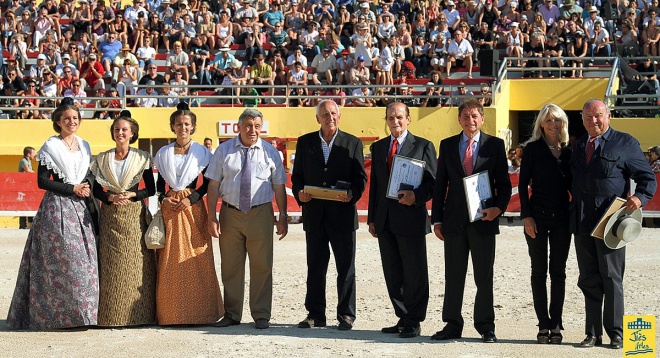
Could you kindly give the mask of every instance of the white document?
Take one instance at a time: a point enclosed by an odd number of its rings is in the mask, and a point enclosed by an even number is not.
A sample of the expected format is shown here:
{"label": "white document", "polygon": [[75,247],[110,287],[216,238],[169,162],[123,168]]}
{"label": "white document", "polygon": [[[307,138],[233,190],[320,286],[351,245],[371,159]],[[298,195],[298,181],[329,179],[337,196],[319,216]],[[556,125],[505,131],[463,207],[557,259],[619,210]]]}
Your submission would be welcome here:
{"label": "white document", "polygon": [[397,192],[399,191],[401,184],[411,185],[414,190],[421,185],[424,173],[426,162],[419,160],[398,155],[394,155],[387,192],[387,197],[398,200]]}
{"label": "white document", "polygon": [[488,172],[484,170],[484,172],[474,174],[470,176],[463,178],[467,204],[469,221],[473,222],[481,219],[484,215],[478,212],[484,208],[484,201],[492,197]]}

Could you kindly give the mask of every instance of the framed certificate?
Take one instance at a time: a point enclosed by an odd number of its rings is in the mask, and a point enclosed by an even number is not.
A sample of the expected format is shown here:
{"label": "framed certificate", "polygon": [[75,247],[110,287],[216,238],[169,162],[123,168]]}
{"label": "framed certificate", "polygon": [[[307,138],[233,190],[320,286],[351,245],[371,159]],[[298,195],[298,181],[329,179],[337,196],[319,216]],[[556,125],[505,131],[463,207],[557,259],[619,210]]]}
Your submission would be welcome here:
{"label": "framed certificate", "polygon": [[416,189],[421,183],[423,178],[426,162],[420,160],[397,155],[393,157],[391,172],[387,190],[387,198],[395,199],[398,200],[398,195],[397,193],[402,185]]}
{"label": "framed certificate", "polygon": [[311,195],[315,199],[329,200],[336,201],[341,201],[336,197],[342,194],[347,196],[348,190],[346,189],[338,189],[322,187],[312,186],[305,186],[303,191]]}
{"label": "framed certificate", "polygon": [[484,215],[478,212],[485,208],[484,202],[492,197],[489,176],[487,171],[477,173],[464,178],[463,179],[468,212],[468,216],[471,222],[480,220]]}

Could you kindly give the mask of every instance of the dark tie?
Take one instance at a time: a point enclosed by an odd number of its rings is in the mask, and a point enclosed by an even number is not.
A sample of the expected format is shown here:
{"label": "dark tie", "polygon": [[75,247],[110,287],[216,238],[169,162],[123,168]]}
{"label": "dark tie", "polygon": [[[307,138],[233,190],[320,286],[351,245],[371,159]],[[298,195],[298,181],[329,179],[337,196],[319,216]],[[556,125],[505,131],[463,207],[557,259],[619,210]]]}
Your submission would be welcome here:
{"label": "dark tie", "polygon": [[251,207],[251,163],[249,158],[249,154],[250,148],[245,148],[245,155],[241,172],[240,191],[239,204],[239,208],[243,213],[247,213]]}
{"label": "dark tie", "polygon": [[470,138],[469,137],[467,147],[464,154],[463,164],[465,171],[468,176],[472,175],[473,169],[473,150],[472,146],[474,142],[474,139]]}
{"label": "dark tie", "polygon": [[595,141],[596,137],[592,137],[594,138],[590,138],[587,144],[585,156],[587,166],[588,165],[595,151]]}
{"label": "dark tie", "polygon": [[389,170],[391,171],[392,164],[393,162],[393,158],[396,154],[397,152],[398,140],[394,139],[392,145],[387,161],[388,169]]}

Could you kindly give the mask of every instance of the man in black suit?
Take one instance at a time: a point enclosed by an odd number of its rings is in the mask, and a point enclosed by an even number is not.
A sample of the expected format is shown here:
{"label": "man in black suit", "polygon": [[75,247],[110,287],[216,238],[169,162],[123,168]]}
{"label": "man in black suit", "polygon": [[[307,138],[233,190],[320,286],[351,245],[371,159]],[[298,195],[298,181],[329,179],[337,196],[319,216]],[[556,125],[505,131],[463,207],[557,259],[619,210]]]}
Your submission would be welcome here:
{"label": "man in black suit", "polygon": [[[463,129],[462,133],[442,140],[440,144],[438,166],[434,191],[432,211],[432,219],[436,236],[444,241],[445,275],[445,291],[442,318],[446,325],[443,329],[432,336],[432,340],[447,340],[461,337],[464,323],[461,312],[469,253],[471,252],[475,283],[477,288],[474,311],[474,325],[485,343],[496,343],[493,301],[493,267],[495,255],[495,239],[499,231],[498,218],[506,209],[512,192],[503,140],[479,131],[484,122],[484,107],[475,100],[469,100],[462,103],[459,108],[459,123]],[[486,201],[481,220],[470,222],[464,188],[463,178],[481,172],[488,172],[492,198]]]}
{"label": "man in black suit", "polygon": [[[399,321],[392,327],[384,327],[382,333],[398,333],[400,338],[412,338],[420,335],[421,331],[420,322],[424,321],[429,299],[429,288],[426,243],[426,234],[431,233],[426,202],[432,198],[436,167],[436,152],[433,144],[424,138],[415,136],[407,130],[410,119],[409,108],[401,102],[393,102],[386,107],[386,123],[390,131],[391,135],[372,144],[371,148],[372,160],[368,217],[369,232],[378,239],[384,274],[389,296]],[[387,198],[388,186],[393,158],[395,154],[425,162],[422,181],[420,185],[411,190],[401,190],[397,192],[399,199]]]}
{"label": "man in black suit", "polygon": [[[588,100],[584,106],[582,112],[583,124],[588,132],[575,144],[571,159],[572,185],[572,199],[570,215],[570,227],[575,236],[575,243],[579,272],[578,285],[585,296],[586,324],[586,337],[581,343],[581,347],[592,347],[602,344],[603,325],[611,340],[610,347],[614,349],[622,348],[624,301],[622,284],[625,264],[625,248],[611,249],[605,245],[604,240],[591,236],[591,232],[616,197],[626,198],[625,209],[632,211],[645,205],[653,196],[657,187],[655,176],[644,157],[638,141],[629,134],[617,131],[609,127],[611,115],[608,107],[601,100]],[[633,194],[629,195],[631,178],[636,184]]]}
{"label": "man in black suit", "polygon": [[[341,131],[338,127],[341,117],[338,105],[329,99],[320,102],[316,109],[316,119],[321,126],[320,131],[309,133],[298,138],[295,164],[292,175],[292,191],[298,203],[302,208],[303,228],[306,233],[307,257],[307,291],[305,303],[309,315],[297,326],[301,328],[322,327],[326,325],[326,274],[330,256],[329,244],[334,254],[338,276],[337,280],[338,302],[337,310],[338,330],[351,330],[356,316],[355,264],[356,234],[358,223],[356,203],[361,197],[366,185],[366,174],[364,169],[363,144],[357,137]],[[340,186],[348,189],[347,195],[338,195],[335,200],[325,200],[314,198],[303,190],[305,186],[327,187]]]}

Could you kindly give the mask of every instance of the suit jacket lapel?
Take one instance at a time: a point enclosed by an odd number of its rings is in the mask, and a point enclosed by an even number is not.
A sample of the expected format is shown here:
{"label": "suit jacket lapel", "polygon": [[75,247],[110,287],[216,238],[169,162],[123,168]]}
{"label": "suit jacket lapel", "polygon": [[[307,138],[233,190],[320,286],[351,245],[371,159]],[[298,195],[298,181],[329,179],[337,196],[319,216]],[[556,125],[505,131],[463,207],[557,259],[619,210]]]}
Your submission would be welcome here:
{"label": "suit jacket lapel", "polygon": [[415,141],[415,137],[409,131],[403,144],[398,153],[399,155],[403,156],[408,157],[411,151],[413,150]]}
{"label": "suit jacket lapel", "polygon": [[473,173],[478,173],[480,168],[486,161],[489,156],[488,150],[489,150],[488,146],[488,142],[491,137],[483,132],[481,132],[479,144],[478,153],[474,167]]}
{"label": "suit jacket lapel", "polygon": [[[337,147],[345,147],[345,138],[346,140],[344,133],[338,129],[337,134],[335,138],[332,146],[330,149],[329,158],[328,156],[327,166],[330,166],[332,161],[335,156],[337,156]],[[321,147],[321,160],[323,160],[323,156],[322,149]]]}
{"label": "suit jacket lapel", "polygon": [[453,161],[455,166],[462,169],[463,174],[466,175],[465,170],[462,163],[460,153],[460,145],[462,138],[462,132],[457,135],[453,137],[453,143],[447,147],[450,151],[446,157]]}

